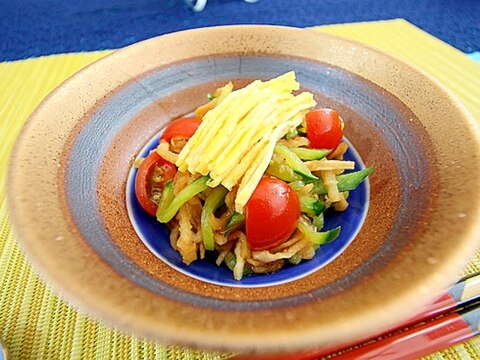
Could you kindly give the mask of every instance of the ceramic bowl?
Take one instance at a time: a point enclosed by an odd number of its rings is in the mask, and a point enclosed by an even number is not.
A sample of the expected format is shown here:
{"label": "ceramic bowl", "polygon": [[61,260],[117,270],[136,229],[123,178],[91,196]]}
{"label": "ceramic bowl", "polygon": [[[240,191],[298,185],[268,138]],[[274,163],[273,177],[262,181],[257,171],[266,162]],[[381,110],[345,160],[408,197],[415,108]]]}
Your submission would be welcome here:
{"label": "ceramic bowl", "polygon": [[[308,30],[263,26],[233,26],[192,30],[158,37],[124,48],[80,71],[57,89],[34,112],[19,137],[9,165],[8,198],[12,221],[24,250],[43,277],[68,300],[91,315],[128,332],[169,343],[212,349],[254,352],[284,352],[338,345],[377,334],[412,316],[455,281],[480,243],[480,194],[478,190],[480,141],[474,120],[445,89],[422,72],[383,53],[354,42]],[[336,108],[345,120],[346,136],[364,164],[376,166],[359,203],[360,213],[348,238],[323,264],[277,281],[265,276],[259,284],[228,284],[224,276],[194,275],[176,266],[169,255],[155,254],[142,240],[142,216],[135,218],[128,202],[133,161],[171,120],[188,113],[205,101],[207,94],[231,79],[238,87],[254,79],[268,79],[294,69],[304,89],[314,92],[319,106]],[[167,235],[161,228],[159,237]]]}

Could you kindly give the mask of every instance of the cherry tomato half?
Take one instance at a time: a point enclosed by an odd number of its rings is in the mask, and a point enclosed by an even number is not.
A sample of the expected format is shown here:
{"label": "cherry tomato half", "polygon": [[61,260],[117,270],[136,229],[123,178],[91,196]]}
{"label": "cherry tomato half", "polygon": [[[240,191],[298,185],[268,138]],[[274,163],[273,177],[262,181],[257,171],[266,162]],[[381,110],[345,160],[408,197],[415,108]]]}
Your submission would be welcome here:
{"label": "cherry tomato half", "polygon": [[306,114],[306,124],[307,138],[309,139],[311,147],[321,149],[329,149],[334,150],[339,144],[343,135],[344,124],[337,111],[325,108],[323,109],[314,110]]}
{"label": "cherry tomato half", "polygon": [[188,139],[194,134],[201,122],[198,118],[192,117],[185,117],[183,118],[177,119],[171,122],[166,128],[161,136],[161,140],[165,140],[169,142],[173,137],[180,137]]}
{"label": "cherry tomato half", "polygon": [[[152,200],[152,191],[155,187],[161,190],[165,185],[169,181],[173,178],[177,170],[176,166],[162,158],[157,152],[153,151],[143,160],[138,169],[135,180],[135,193],[138,200],[143,209],[151,215],[155,216],[158,205]],[[155,171],[158,167],[161,174],[161,181],[155,184],[151,181]]]}
{"label": "cherry tomato half", "polygon": [[300,208],[298,196],[295,192],[288,184],[281,180],[270,177],[263,177],[260,181],[247,203],[245,207],[245,226],[248,245],[251,250],[263,250],[272,248],[279,245],[287,240],[295,230],[300,216]]}

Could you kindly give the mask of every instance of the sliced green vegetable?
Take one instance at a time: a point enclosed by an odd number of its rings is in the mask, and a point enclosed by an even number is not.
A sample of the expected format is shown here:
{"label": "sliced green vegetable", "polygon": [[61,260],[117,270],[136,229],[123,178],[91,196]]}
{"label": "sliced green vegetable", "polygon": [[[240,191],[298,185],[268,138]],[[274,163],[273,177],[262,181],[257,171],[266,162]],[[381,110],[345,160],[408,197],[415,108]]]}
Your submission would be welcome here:
{"label": "sliced green vegetable", "polygon": [[323,213],[319,214],[319,215],[312,218],[312,222],[313,226],[315,226],[316,229],[322,229],[324,225],[324,215]]}
{"label": "sliced green vegetable", "polygon": [[162,211],[157,212],[157,219],[159,222],[166,223],[170,221],[176,214],[181,206],[198,194],[208,188],[207,183],[211,178],[208,176],[204,176],[197,179],[188,185],[177,194],[177,195],[166,208]]}
{"label": "sliced green vegetable", "polygon": [[307,195],[298,195],[299,199],[301,212],[305,213],[306,214],[311,217],[314,217],[319,215],[325,210],[326,206],[317,198],[313,196]]}
{"label": "sliced green vegetable", "polygon": [[298,135],[298,133],[297,129],[293,129],[295,130],[288,132],[289,133],[285,134],[285,138],[288,139],[292,138]]}
{"label": "sliced green vegetable", "polygon": [[207,97],[208,101],[211,101],[215,99],[215,96],[213,94],[209,93],[208,92]]}
{"label": "sliced green vegetable", "polygon": [[329,243],[336,239],[340,233],[341,227],[339,226],[331,230],[323,232],[319,232],[315,231],[305,219],[301,218],[297,225],[298,229],[302,232],[304,236],[314,244],[317,245],[321,245]]}
{"label": "sliced green vegetable", "polygon": [[166,208],[170,205],[174,198],[174,192],[173,181],[169,181],[165,186],[162,192],[159,204],[156,213],[157,218],[161,213],[165,211]]}
{"label": "sliced green vegetable", "polygon": [[277,178],[286,182],[290,182],[295,181],[300,179],[300,176],[295,173],[292,168],[285,164],[279,162],[274,159],[272,159],[266,171],[266,174],[269,175],[273,176]]}
{"label": "sliced green vegetable", "polygon": [[[374,171],[374,166],[354,172],[351,172],[346,174],[342,174],[337,176],[337,185],[339,192],[342,192],[354,190],[362,181]],[[309,183],[313,184],[314,186],[311,192],[320,195],[328,193],[323,182],[320,178],[315,180],[301,181],[296,181],[289,184],[294,189],[302,187]]]}
{"label": "sliced green vegetable", "polygon": [[297,132],[300,134],[298,135],[304,136],[308,133],[307,132],[305,121],[303,121],[301,125],[297,127]]}
{"label": "sliced green vegetable", "polygon": [[368,176],[374,171],[374,166],[368,168],[354,172],[349,172],[351,173],[344,174],[337,176],[338,185],[337,185],[340,192],[348,191],[353,190]]}
{"label": "sliced green vegetable", "polygon": [[214,250],[214,234],[209,219],[211,214],[214,214],[217,209],[224,204],[225,195],[228,193],[228,189],[222,186],[218,186],[213,189],[206,199],[202,210],[201,217],[201,230],[204,246],[206,250]]}
{"label": "sliced green vegetable", "polygon": [[313,180],[318,179],[318,177],[312,174],[308,168],[297,155],[292,150],[285,146],[280,144],[276,144],[274,152],[284,157],[287,164],[291,167],[293,171],[301,176],[306,179]]}
{"label": "sliced green vegetable", "polygon": [[297,265],[301,262],[302,259],[301,256],[297,253],[295,254],[287,260],[292,264]]}
{"label": "sliced green vegetable", "polygon": [[313,149],[307,148],[298,147],[294,148],[288,148],[293,152],[302,160],[319,160],[323,158],[328,155],[331,151],[332,150],[320,149]]}
{"label": "sliced green vegetable", "polygon": [[231,252],[228,252],[225,257],[224,260],[224,262],[228,268],[232,271],[233,271],[236,264],[236,259],[235,255]]}
{"label": "sliced green vegetable", "polygon": [[[228,252],[224,259],[224,262],[228,268],[232,271],[234,271],[234,268],[236,264],[236,258],[234,253],[232,252]],[[252,270],[247,266],[245,266],[243,271],[243,275],[247,275],[252,273]]]}
{"label": "sliced green vegetable", "polygon": [[302,180],[297,180],[290,183],[289,184],[292,189],[296,191],[298,191],[300,190],[307,185],[307,182],[306,182]]}
{"label": "sliced green vegetable", "polygon": [[[324,184],[322,179],[319,179],[311,182],[314,186],[311,191],[312,193],[322,195],[327,193],[327,191]],[[337,185],[338,187],[338,182]]]}
{"label": "sliced green vegetable", "polygon": [[240,227],[244,224],[245,220],[245,215],[237,212],[234,212],[228,221],[226,225],[225,234],[227,234],[231,231]]}

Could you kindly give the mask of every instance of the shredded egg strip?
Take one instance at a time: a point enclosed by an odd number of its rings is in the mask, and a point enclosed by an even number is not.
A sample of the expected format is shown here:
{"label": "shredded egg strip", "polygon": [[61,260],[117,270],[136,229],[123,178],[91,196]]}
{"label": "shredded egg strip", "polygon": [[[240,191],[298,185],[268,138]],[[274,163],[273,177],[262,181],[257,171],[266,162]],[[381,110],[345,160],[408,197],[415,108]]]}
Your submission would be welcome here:
{"label": "shredded egg strip", "polygon": [[218,104],[204,115],[202,122],[196,132],[190,139],[179,154],[176,164],[180,171],[188,171],[193,174],[198,173],[210,176],[209,186],[214,187],[221,184],[230,190],[238,184],[238,190],[235,202],[236,211],[242,213],[243,209],[269,164],[277,141],[301,124],[307,111],[317,105],[311,93],[303,92],[295,96],[292,92],[299,89],[299,84],[295,78],[295,73],[291,71],[268,81],[255,80],[244,88],[231,92]]}

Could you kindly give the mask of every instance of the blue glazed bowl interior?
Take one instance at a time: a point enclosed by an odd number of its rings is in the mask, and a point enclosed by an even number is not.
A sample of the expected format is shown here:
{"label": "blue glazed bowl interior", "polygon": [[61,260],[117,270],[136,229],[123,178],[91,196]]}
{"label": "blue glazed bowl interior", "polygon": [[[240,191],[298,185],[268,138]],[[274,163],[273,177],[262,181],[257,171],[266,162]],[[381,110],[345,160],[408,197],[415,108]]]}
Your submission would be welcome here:
{"label": "blue glazed bowl interior", "polygon": [[[167,227],[145,212],[141,207],[135,195],[135,178],[137,171],[133,166],[128,177],[126,191],[128,213],[135,230],[145,245],[160,259],[182,273],[202,281],[219,285],[238,287],[258,287],[282,284],[298,279],[318,270],[336,258],[352,242],[362,226],[368,209],[369,189],[368,179],[358,186],[355,190],[350,192],[348,200],[349,206],[345,212],[338,212],[327,210],[324,217],[325,221],[323,231],[341,226],[341,234],[333,242],[323,245],[317,250],[314,258],[296,265],[287,263],[284,267],[275,273],[267,274],[253,274],[245,276],[239,281],[235,280],[231,270],[224,264],[217,266],[215,262],[216,254],[208,251],[205,259],[198,259],[189,265],[184,264],[180,255],[170,244],[169,235]],[[345,160],[355,161],[358,170],[365,168],[358,154],[350,143],[349,148],[345,156]],[[158,145],[160,134],[157,134],[141,151],[138,157],[145,157]]]}

